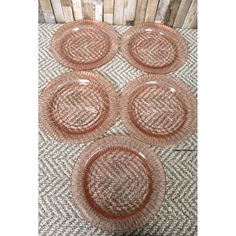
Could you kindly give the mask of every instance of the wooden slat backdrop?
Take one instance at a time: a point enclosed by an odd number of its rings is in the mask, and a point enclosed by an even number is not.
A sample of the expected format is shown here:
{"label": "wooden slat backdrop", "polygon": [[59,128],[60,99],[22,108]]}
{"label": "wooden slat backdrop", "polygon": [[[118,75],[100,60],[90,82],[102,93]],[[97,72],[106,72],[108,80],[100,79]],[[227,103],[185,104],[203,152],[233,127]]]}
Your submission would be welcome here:
{"label": "wooden slat backdrop", "polygon": [[106,22],[110,24],[128,25],[132,25],[143,22],[160,22],[176,28],[197,28],[197,0],[39,0],[39,23],[62,23],[80,19],[94,19]]}

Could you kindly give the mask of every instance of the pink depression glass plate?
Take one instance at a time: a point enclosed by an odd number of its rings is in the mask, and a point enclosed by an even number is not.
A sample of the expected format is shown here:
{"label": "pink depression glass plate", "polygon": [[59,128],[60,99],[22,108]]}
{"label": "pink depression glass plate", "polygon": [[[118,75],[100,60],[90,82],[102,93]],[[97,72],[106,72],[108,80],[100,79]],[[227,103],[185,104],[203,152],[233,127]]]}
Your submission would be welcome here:
{"label": "pink depression glass plate", "polygon": [[91,145],[79,156],[74,168],[72,176],[72,191],[74,200],[82,216],[93,225],[106,231],[113,232],[128,232],[142,227],[152,219],[158,212],[164,199],[166,182],[163,166],[157,156],[150,150],[148,146],[135,139],[124,136],[113,136],[101,139]]}
{"label": "pink depression glass plate", "polygon": [[185,63],[187,59],[188,51],[186,43],[182,36],[174,29],[162,24],[154,23],[142,23],[133,27],[126,31],[122,39],[121,44],[122,53],[129,63],[138,68],[147,72],[154,73],[163,74],[171,72],[176,70],[180,67]]}
{"label": "pink depression glass plate", "polygon": [[196,99],[187,86],[182,82],[164,75],[156,75],[144,75],[129,83],[125,88],[122,94],[121,103],[122,110],[121,111],[121,116],[124,123],[128,130],[135,136],[144,142],[153,145],[167,146],[174,145],[183,141],[193,134],[196,128],[197,121],[197,104]]}
{"label": "pink depression glass plate", "polygon": [[117,116],[117,108],[118,104],[117,99],[117,95],[115,90],[111,83],[101,76],[92,72],[80,71],[67,73],[55,79],[45,88],[40,97],[39,104],[39,115],[41,127],[50,136],[59,141],[67,143],[79,143],[93,140],[100,136],[114,124]]}
{"label": "pink depression glass plate", "polygon": [[66,24],[59,28],[53,36],[51,44],[51,48],[54,55],[57,60],[62,64],[73,69],[80,70],[85,70],[94,68],[99,67],[104,64],[111,60],[115,55],[119,47],[119,40],[114,29],[112,27],[105,23],[92,20],[78,20]]}

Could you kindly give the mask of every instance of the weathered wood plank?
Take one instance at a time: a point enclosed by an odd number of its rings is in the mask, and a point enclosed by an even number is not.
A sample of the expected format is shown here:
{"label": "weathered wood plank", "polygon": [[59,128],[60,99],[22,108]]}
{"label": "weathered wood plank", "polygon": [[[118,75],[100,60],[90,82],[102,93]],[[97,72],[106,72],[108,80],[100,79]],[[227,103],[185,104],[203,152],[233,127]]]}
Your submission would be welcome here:
{"label": "weathered wood plank", "polygon": [[66,23],[69,22],[73,21],[74,20],[72,8],[72,4],[71,0],[61,0],[62,8],[64,16],[64,19]]}
{"label": "weathered wood plank", "polygon": [[165,16],[169,7],[170,1],[171,0],[160,0],[160,1],[158,5],[157,14],[156,12],[155,22],[164,23]]}
{"label": "weathered wood plank", "polygon": [[176,28],[181,28],[184,22],[184,21],[189,9],[192,2],[192,0],[182,0],[177,13],[173,26]]}
{"label": "weathered wood plank", "polygon": [[196,29],[197,27],[198,21],[198,17],[197,13],[196,13],[193,21],[191,27],[192,29]]}
{"label": "weathered wood plank", "polygon": [[124,5],[125,1],[123,0],[113,0],[115,1],[114,4],[114,24],[122,25],[123,24],[124,10]]}
{"label": "weathered wood plank", "polygon": [[72,9],[71,7],[64,6],[66,7],[63,6],[63,9],[65,21],[66,23],[69,22],[74,21]]}
{"label": "weathered wood plank", "polygon": [[95,17],[95,7],[91,0],[81,0],[82,5],[82,9],[83,19],[94,19]]}
{"label": "weathered wood plank", "polygon": [[145,22],[153,22],[155,18],[156,14],[159,1],[160,0],[148,0],[146,11],[145,18]]}
{"label": "weathered wood plank", "polygon": [[101,0],[82,0],[83,18],[86,19],[92,19],[100,21],[102,20],[103,10],[103,1]]}
{"label": "weathered wood plank", "polygon": [[167,11],[165,16],[164,23],[170,26],[173,26],[178,10],[181,2],[181,0],[171,0]]}
{"label": "weathered wood plank", "polygon": [[114,1],[112,0],[104,0],[104,22],[111,24],[113,24],[113,13]]}
{"label": "weathered wood plank", "polygon": [[42,9],[39,0],[38,2],[38,23],[44,23],[45,22]]}
{"label": "weathered wood plank", "polygon": [[135,13],[137,0],[125,0],[124,12],[123,23],[125,25],[133,25],[134,23],[135,17]]}
{"label": "weathered wood plank", "polygon": [[71,8],[72,4],[71,0],[60,0],[61,2],[62,7],[65,6],[69,7],[70,6]]}
{"label": "weathered wood plank", "polygon": [[40,0],[40,5],[43,13],[44,19],[46,23],[55,23],[55,19],[52,8],[50,0]]}
{"label": "weathered wood plank", "polygon": [[83,19],[82,8],[81,0],[72,0],[73,13],[74,15],[75,20]]}
{"label": "weathered wood plank", "polygon": [[52,7],[54,12],[55,18],[57,23],[62,23],[66,20],[64,20],[64,16],[62,7],[61,2],[60,0],[51,0]]}
{"label": "weathered wood plank", "polygon": [[185,19],[182,27],[185,28],[192,28],[192,25],[194,20],[197,13],[197,0],[193,0],[191,5],[189,9]]}
{"label": "weathered wood plank", "polygon": [[93,19],[103,21],[110,24],[116,24],[131,25],[144,22],[160,22],[176,28],[197,28],[197,0],[39,0],[39,13],[38,17],[40,22],[55,23],[55,22],[60,23],[81,19]]}
{"label": "weathered wood plank", "polygon": [[147,5],[147,0],[138,0],[137,3],[136,9],[135,20],[135,24],[137,24],[145,21],[145,17]]}
{"label": "weathered wood plank", "polygon": [[95,19],[99,21],[102,21],[103,19],[103,0],[93,0],[93,2],[96,2],[95,7]]}

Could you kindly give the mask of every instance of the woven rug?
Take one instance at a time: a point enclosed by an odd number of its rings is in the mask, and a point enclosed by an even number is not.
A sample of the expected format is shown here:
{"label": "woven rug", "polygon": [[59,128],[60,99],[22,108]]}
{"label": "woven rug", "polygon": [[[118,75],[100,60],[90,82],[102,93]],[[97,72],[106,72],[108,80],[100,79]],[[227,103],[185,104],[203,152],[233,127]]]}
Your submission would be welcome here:
{"label": "woven rug", "polygon": [[[80,154],[89,144],[71,145],[67,145],[54,141],[39,129],[39,236],[46,236],[112,236],[117,234],[109,234],[93,227],[82,218],[72,199],[71,188],[71,175],[74,164]],[[121,235],[154,236],[193,236],[197,235],[197,133],[181,144],[168,148],[152,147],[164,165],[167,177],[167,195],[159,213],[153,220],[143,228],[132,233]],[[52,24],[39,24],[39,93],[52,80],[62,74],[71,70],[59,64],[53,57],[49,49],[50,41],[53,34],[61,25]],[[128,64],[119,51],[115,58],[105,65],[93,70],[104,76],[114,84],[119,94],[128,82],[145,73]],[[170,74],[175,78],[183,81],[189,86],[193,93],[197,96],[197,30],[184,29],[179,31],[187,41],[190,54],[187,63],[177,71]],[[121,121],[118,121],[104,136],[119,134],[124,134],[129,135]],[[120,37],[129,27],[125,26],[113,26]]]}

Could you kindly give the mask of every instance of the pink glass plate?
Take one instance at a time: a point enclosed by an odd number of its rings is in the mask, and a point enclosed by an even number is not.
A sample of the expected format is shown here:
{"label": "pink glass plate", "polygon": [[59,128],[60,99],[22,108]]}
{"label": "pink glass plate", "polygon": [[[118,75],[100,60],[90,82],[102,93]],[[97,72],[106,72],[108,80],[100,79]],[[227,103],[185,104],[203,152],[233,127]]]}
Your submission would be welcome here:
{"label": "pink glass plate", "polygon": [[121,44],[122,53],[129,63],[138,68],[147,72],[154,73],[163,74],[171,72],[176,70],[184,64],[187,58],[188,50],[185,41],[181,35],[174,29],[169,27],[162,24],[154,23],[143,23],[135,26],[126,31],[122,39]]}
{"label": "pink glass plate", "polygon": [[112,27],[105,23],[92,20],[78,20],[66,24],[59,28],[54,35],[52,39],[51,46],[52,51],[56,59],[62,64],[73,69],[81,70],[85,70],[95,68],[100,66],[106,63],[112,59],[117,52],[119,45],[119,41],[115,31]]}
{"label": "pink glass plate", "polygon": [[111,83],[101,76],[92,72],[78,71],[76,72],[67,73],[54,80],[45,88],[40,97],[39,104],[39,113],[40,123],[45,132],[58,141],[69,143],[79,143],[93,140],[101,135],[113,125],[117,116],[118,105],[116,92]]}
{"label": "pink glass plate", "polygon": [[101,139],[91,145],[79,156],[74,168],[72,176],[72,189],[73,197],[83,217],[93,225],[109,232],[128,232],[144,226],[148,222],[157,214],[164,198],[165,192],[165,174],[161,163],[155,154],[150,150],[148,146],[133,138],[122,136],[114,136]]}
{"label": "pink glass plate", "polygon": [[144,75],[129,83],[124,89],[121,100],[121,116],[125,125],[131,133],[144,142],[153,145],[158,145],[163,146],[174,145],[183,141],[193,134],[196,128],[197,119],[196,100],[194,96],[185,84],[182,82],[163,75]]}

